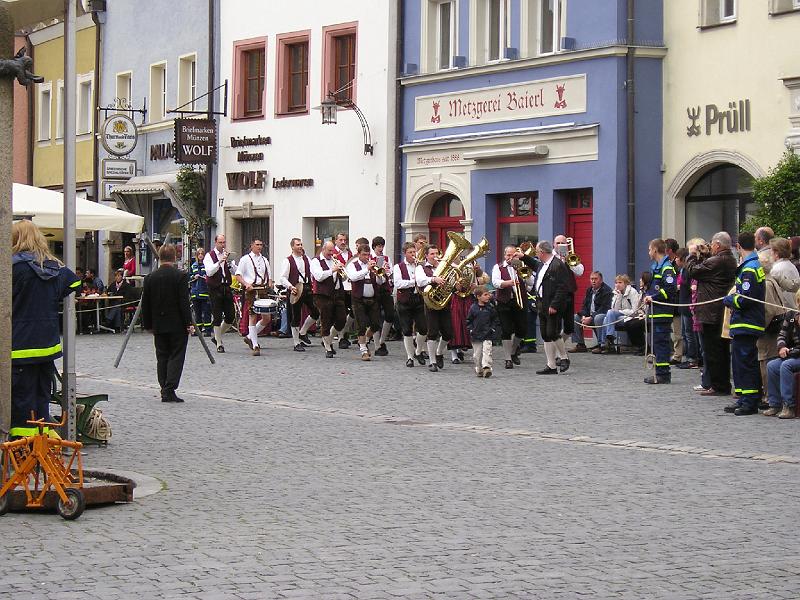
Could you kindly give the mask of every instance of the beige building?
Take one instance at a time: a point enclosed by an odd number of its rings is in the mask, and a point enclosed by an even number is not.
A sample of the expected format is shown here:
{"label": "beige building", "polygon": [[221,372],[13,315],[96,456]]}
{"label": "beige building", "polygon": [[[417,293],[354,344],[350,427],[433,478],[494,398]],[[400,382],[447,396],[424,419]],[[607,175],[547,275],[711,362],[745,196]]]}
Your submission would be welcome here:
{"label": "beige building", "polygon": [[708,238],[718,230],[738,231],[739,225],[752,210],[751,178],[765,175],[779,160],[787,148],[800,149],[800,55],[798,43],[800,28],[800,0],[671,0],[664,3],[664,33],[668,52],[664,62],[664,188],[663,233],[682,242],[697,235]]}

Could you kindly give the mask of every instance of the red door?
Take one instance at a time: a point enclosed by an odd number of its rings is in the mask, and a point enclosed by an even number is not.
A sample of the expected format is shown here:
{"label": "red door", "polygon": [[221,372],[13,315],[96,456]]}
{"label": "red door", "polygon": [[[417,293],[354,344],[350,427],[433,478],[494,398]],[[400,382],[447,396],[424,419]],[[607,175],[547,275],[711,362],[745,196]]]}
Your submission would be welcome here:
{"label": "red door", "polygon": [[443,254],[449,242],[447,235],[449,231],[463,233],[464,228],[460,221],[464,219],[464,215],[463,206],[458,198],[452,195],[448,194],[438,199],[432,208],[430,219],[428,224],[429,232],[429,239],[430,243],[437,245]]}
{"label": "red door", "polygon": [[582,304],[585,292],[590,284],[590,275],[593,268],[593,232],[592,189],[585,190],[574,190],[569,194],[566,215],[566,236],[573,238],[575,254],[578,254],[584,267],[584,274],[576,279],[578,288],[575,297],[575,311],[579,310]]}

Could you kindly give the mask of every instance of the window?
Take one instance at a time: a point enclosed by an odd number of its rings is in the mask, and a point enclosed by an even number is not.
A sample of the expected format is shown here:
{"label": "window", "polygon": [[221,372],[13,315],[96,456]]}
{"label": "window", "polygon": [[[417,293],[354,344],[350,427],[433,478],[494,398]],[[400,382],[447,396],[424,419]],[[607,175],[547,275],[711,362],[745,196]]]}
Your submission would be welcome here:
{"label": "window", "polygon": [[701,237],[709,240],[716,231],[739,231],[741,223],[754,214],[756,207],[752,195],[752,177],[738,166],[725,164],[711,170],[701,177],[686,196],[685,213],[685,226],[686,238]]}
{"label": "window", "polygon": [[78,77],[77,115],[76,130],[78,135],[88,134],[92,132],[94,111],[93,98],[93,75],[92,73]]}
{"label": "window", "polygon": [[736,21],[736,0],[701,0],[701,27],[711,27],[728,23],[732,23]]}
{"label": "window", "polygon": [[524,192],[503,195],[497,197],[497,250],[496,255],[498,260],[502,260],[503,252],[506,246],[518,246],[523,242],[527,241],[534,245],[539,241],[538,232],[538,192]]}
{"label": "window", "polygon": [[560,43],[563,3],[561,0],[539,0],[538,25],[538,36],[539,42],[538,53],[543,54],[556,53],[560,48]]}
{"label": "window", "polygon": [[522,0],[520,7],[520,19],[521,23],[520,40],[520,55],[526,57],[551,54],[561,51],[561,38],[566,35],[567,0]]}
{"label": "window", "polygon": [[233,119],[244,119],[263,118],[265,111],[265,98],[264,94],[266,67],[266,38],[262,37],[239,41],[234,43],[234,92]]}
{"label": "window", "polygon": [[166,62],[150,66],[150,96],[149,123],[158,122],[166,119],[167,101],[167,67]]}
{"label": "window", "polygon": [[[454,0],[422,0],[423,10],[422,9],[421,64],[422,72],[431,72],[449,69],[453,67],[458,45],[457,39],[458,5]],[[473,12],[475,3],[465,3]],[[474,26],[475,19],[470,19],[470,28]]]}
{"label": "window", "polygon": [[349,232],[349,217],[325,217],[314,219],[315,233],[315,255],[319,254],[324,243],[328,241],[335,241],[336,235],[341,232]]}
{"label": "window", "polygon": [[309,67],[308,63],[309,41],[309,32],[278,35],[278,79],[277,92],[278,96],[277,113],[286,115],[295,114],[308,114],[309,110],[308,95]]}
{"label": "window", "polygon": [[495,61],[504,57],[505,49],[508,45],[509,35],[509,11],[508,0],[489,0],[487,8],[488,12],[488,33],[487,37],[488,41],[487,57],[488,61]]}
{"label": "window", "polygon": [[195,99],[197,95],[196,85],[197,85],[196,74],[196,55],[194,54],[179,58],[179,70],[178,93],[177,106],[184,110],[195,110]]}
{"label": "window", "polygon": [[37,135],[38,141],[49,141],[51,137],[52,89],[52,82],[38,84],[38,118]]}
{"label": "window", "polygon": [[339,103],[355,102],[356,82],[357,22],[338,25],[323,27],[324,44],[322,100],[326,98],[328,93],[336,92],[336,98]]}
{"label": "window", "polygon": [[64,83],[62,79],[57,82],[56,104],[57,108],[56,123],[56,139],[63,139],[64,135],[64,118],[65,110]]}
{"label": "window", "polygon": [[437,18],[437,69],[442,70],[449,69],[452,65],[452,58],[454,54],[455,30],[455,19],[453,13],[453,2],[443,2],[438,5]]}
{"label": "window", "polygon": [[132,104],[132,74],[130,71],[125,73],[120,73],[116,75],[116,104],[118,108]]}
{"label": "window", "polygon": [[769,11],[771,15],[775,15],[793,12],[800,11],[800,0],[770,0],[770,4]]}

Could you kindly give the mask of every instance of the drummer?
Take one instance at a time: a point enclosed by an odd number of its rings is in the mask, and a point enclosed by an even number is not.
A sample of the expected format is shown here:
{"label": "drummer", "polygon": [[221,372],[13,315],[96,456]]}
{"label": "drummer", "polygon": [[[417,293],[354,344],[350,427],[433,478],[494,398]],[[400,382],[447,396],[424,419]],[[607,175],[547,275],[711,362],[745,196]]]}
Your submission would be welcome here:
{"label": "drummer", "polygon": [[[314,324],[319,316],[319,312],[313,302],[312,294],[310,261],[305,254],[303,244],[300,238],[292,238],[290,243],[291,253],[283,262],[280,277],[280,282],[288,291],[288,309],[295,352],[304,352],[306,347],[310,347],[312,343],[308,335],[309,328]],[[306,307],[307,315],[301,328],[300,322],[304,306]]]}
{"label": "drummer", "polygon": [[258,340],[258,334],[268,325],[270,318],[269,314],[256,314],[253,310],[254,301],[274,294],[270,265],[268,259],[262,255],[264,248],[264,242],[256,236],[251,243],[251,252],[241,258],[235,274],[236,278],[245,290],[245,304],[248,310],[248,335],[244,337],[244,341],[251,348],[253,356],[260,356],[260,346]]}

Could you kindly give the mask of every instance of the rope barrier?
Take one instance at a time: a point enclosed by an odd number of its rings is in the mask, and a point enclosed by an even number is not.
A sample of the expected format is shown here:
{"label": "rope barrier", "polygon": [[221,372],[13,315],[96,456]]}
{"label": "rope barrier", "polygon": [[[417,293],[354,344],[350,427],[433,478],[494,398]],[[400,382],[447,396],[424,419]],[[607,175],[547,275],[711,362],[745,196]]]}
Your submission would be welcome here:
{"label": "rope barrier", "polygon": [[[100,307],[100,310],[107,310],[113,308],[121,308],[125,306],[133,305],[137,305],[140,301],[138,300],[122,303],[109,306]],[[97,311],[97,307],[94,308],[81,310],[75,310],[76,314],[79,313],[94,313]],[[58,315],[59,314],[63,314],[63,311],[59,311]],[[82,299],[77,299],[75,300],[79,301]]]}

